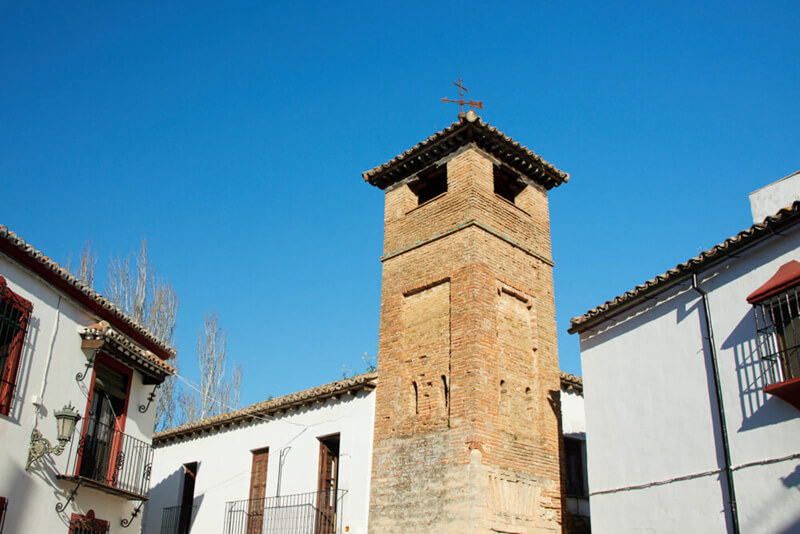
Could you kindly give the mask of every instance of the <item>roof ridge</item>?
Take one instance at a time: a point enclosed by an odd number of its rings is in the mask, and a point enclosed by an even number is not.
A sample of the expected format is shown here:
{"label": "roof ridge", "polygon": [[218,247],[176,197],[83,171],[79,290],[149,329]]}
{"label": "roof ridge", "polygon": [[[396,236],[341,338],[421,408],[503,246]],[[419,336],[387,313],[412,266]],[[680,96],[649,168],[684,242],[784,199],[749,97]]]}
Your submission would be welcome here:
{"label": "roof ridge", "polygon": [[30,258],[37,262],[49,271],[112,314],[170,355],[174,356],[177,352],[174,348],[153,334],[145,327],[131,317],[115,304],[102,295],[59,264],[27,242],[16,233],[0,223],[0,237]]}
{"label": "roof ridge", "polygon": [[720,243],[706,250],[684,262],[616,297],[586,312],[580,316],[573,317],[570,322],[569,334],[585,330],[584,325],[589,322],[602,317],[611,311],[619,308],[628,303],[634,302],[648,293],[670,282],[679,281],[701,267],[711,263],[732,250],[741,248],[782,224],[790,224],[796,219],[800,219],[800,201],[794,201],[791,206],[783,208],[773,215],[768,216],[761,222],[755,224]]}

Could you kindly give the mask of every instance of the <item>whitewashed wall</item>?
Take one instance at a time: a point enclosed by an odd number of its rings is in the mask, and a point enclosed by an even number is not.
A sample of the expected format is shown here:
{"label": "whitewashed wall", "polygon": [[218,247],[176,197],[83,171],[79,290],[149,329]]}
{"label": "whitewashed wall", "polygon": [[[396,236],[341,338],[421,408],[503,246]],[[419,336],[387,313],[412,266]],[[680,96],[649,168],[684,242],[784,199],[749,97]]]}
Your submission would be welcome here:
{"label": "whitewashed wall", "polygon": [[562,390],[560,399],[561,403],[562,423],[562,431],[563,435],[577,439],[585,439],[585,417],[584,400],[583,396],[574,392]]}
{"label": "whitewashed wall", "polygon": [[[85,414],[91,374],[79,385],[74,376],[85,369],[86,357],[81,347],[80,328],[96,323],[98,319],[5,256],[0,253],[0,275],[4,276],[11,290],[32,303],[33,309],[22,353],[13,405],[9,416],[0,416],[0,495],[9,499],[4,531],[10,533],[66,533],[72,512],[83,514],[93,508],[97,517],[109,521],[113,532],[120,529],[120,520],[130,517],[136,503],[89,488],[81,488],[75,501],[61,514],[55,511],[56,504],[65,501],[67,493],[75,485],[55,480],[56,475],[65,472],[69,448],[60,456],[50,456],[26,472],[25,467],[31,432],[37,420],[36,410],[31,401],[35,395],[41,399],[43,417],[39,417],[38,428],[53,445],[57,444],[56,422],[53,413],[71,401],[81,415]],[[149,443],[152,434],[154,406],[143,415],[138,412],[137,406],[144,403],[153,386],[143,386],[141,373],[134,372],[125,433]],[[127,530],[137,533],[139,526],[138,519]],[[81,426],[79,421],[72,443],[78,440]],[[52,359],[47,363],[52,346]]]}
{"label": "whitewashed wall", "polygon": [[795,201],[800,200],[800,170],[792,174],[774,182],[751,193],[749,197],[751,208],[751,212],[754,223],[760,223],[768,216],[773,215],[781,209],[789,206]]}
{"label": "whitewashed wall", "polygon": [[362,390],[351,396],[346,395],[275,416],[273,420],[256,422],[160,446],[156,450],[150,499],[146,509],[144,534],[156,534],[160,532],[163,508],[179,506],[182,486],[182,464],[198,462],[194,502],[198,507],[192,528],[193,534],[223,533],[226,502],[248,499],[252,464],[252,450],[269,447],[266,497],[277,496],[280,452],[288,447],[282,471],[280,494],[287,495],[317,491],[319,451],[319,437],[340,433],[339,489],[348,490],[344,497],[341,524],[354,534],[365,533],[367,524],[374,409],[374,390]]}
{"label": "whitewashed wall", "polygon": [[[684,286],[581,334],[581,342],[593,532],[726,532],[723,500],[727,496],[723,476],[717,473],[675,483],[668,480],[716,470],[723,464],[717,417],[710,392],[714,391],[708,352],[704,350],[702,304],[698,294]],[[735,470],[735,486],[742,532],[800,532],[800,459],[791,459],[757,467],[744,464],[773,460],[795,454],[800,450],[800,412],[776,397],[764,396],[755,344],[755,325],[751,308],[745,297],[771,277],[783,263],[800,258],[800,231],[795,230],[748,251],[744,257],[731,260],[700,277],[701,287],[708,293],[720,371],[733,466],[743,466]],[[623,488],[655,482],[665,485],[627,490]]]}

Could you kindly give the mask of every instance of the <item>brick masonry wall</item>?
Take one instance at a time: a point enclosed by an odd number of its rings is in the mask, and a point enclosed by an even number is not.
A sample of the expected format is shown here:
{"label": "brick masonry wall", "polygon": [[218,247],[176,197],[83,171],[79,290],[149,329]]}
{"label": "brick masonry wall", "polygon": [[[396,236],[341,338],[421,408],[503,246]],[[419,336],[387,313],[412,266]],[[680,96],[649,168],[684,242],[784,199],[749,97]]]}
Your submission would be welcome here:
{"label": "brick masonry wall", "polygon": [[557,352],[547,198],[545,191],[528,185],[513,204],[493,194],[492,158],[472,146],[447,161],[448,193],[419,207],[409,186],[403,185],[387,191],[379,357],[379,385],[376,391],[375,441],[370,506],[370,532],[557,532],[561,530],[561,476],[559,463],[558,396],[560,381]]}

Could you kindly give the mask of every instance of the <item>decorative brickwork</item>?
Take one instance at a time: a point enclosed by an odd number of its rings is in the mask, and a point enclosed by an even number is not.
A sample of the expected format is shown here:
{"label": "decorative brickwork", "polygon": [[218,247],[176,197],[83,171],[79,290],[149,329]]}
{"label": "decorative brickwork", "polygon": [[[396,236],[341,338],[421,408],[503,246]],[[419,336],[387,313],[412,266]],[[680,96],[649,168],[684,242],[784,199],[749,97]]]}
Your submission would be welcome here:
{"label": "decorative brickwork", "polygon": [[512,202],[495,194],[493,178],[497,159],[483,149],[469,143],[435,164],[447,166],[447,192],[420,205],[409,183],[419,175],[410,176],[385,188],[385,229],[379,358],[380,383],[376,391],[375,439],[370,506],[370,532],[561,532],[561,487],[558,404],[560,385],[555,324],[547,190],[529,182]]}

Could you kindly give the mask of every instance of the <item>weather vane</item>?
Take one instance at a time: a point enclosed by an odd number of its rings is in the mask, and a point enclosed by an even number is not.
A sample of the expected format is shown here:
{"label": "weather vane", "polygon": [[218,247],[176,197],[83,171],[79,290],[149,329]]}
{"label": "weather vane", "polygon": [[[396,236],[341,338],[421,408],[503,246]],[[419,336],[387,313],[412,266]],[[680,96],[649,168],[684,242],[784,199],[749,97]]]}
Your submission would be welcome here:
{"label": "weather vane", "polygon": [[441,100],[446,103],[456,103],[460,105],[460,113],[463,113],[463,108],[465,104],[472,108],[479,109],[483,109],[483,105],[482,101],[468,100],[463,100],[464,92],[467,92],[469,90],[463,86],[463,81],[460,77],[458,81],[452,83],[459,88],[459,100],[454,100],[447,98],[442,98]]}

